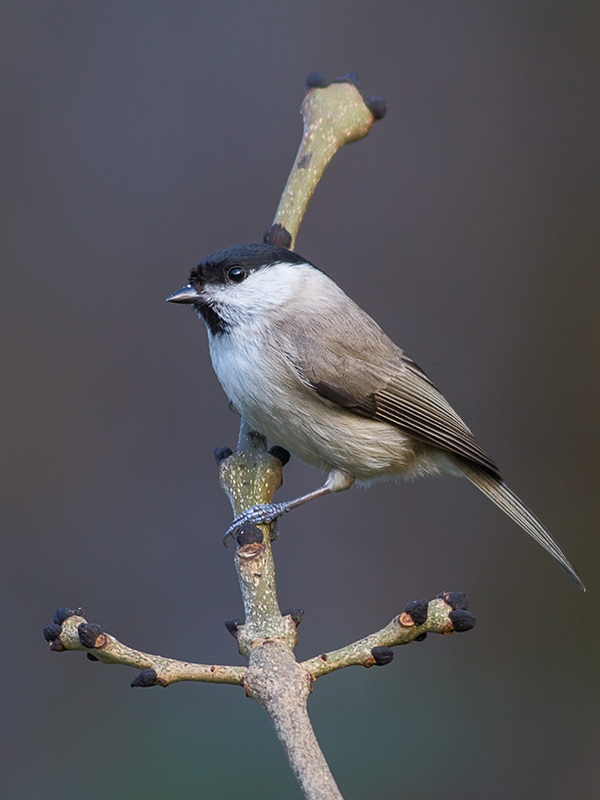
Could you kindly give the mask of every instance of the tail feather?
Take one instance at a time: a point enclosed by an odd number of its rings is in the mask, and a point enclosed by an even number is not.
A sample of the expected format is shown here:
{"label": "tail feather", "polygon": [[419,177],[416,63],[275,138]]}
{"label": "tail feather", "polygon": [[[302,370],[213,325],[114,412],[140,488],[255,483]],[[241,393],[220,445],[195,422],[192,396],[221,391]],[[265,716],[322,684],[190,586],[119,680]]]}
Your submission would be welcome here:
{"label": "tail feather", "polygon": [[558,545],[535,516],[529,511],[515,494],[499,479],[470,464],[461,461],[460,468],[467,478],[546,550],[550,553],[571,579],[585,592],[585,587],[574,568]]}

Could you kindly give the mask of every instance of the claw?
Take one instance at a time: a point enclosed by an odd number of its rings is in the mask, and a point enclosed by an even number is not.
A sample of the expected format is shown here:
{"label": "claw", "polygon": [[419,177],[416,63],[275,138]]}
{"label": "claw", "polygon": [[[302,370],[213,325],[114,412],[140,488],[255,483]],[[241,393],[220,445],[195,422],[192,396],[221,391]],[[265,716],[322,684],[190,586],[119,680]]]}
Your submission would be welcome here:
{"label": "claw", "polygon": [[234,534],[228,529],[226,533],[224,535],[222,539],[222,543],[225,548],[228,548],[228,538],[231,537],[233,538]]}
{"label": "claw", "polygon": [[253,506],[245,511],[236,516],[227,530],[223,538],[223,543],[226,548],[228,537],[233,537],[240,527],[248,522],[257,525],[273,523],[290,509],[291,505],[288,501],[281,503],[261,504]]}

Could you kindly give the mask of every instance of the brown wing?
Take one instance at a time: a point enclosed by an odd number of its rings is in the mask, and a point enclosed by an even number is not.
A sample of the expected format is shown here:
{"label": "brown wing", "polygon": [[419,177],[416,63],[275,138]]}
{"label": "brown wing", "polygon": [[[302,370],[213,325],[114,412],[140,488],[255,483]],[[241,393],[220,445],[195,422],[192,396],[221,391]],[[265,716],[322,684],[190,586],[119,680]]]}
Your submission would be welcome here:
{"label": "brown wing", "polygon": [[388,384],[375,394],[376,413],[374,417],[397,425],[425,443],[433,445],[462,457],[482,467],[497,478],[501,478],[501,474],[497,466],[477,443],[470,430],[424,374],[412,361],[407,360],[405,370],[390,380]]}
{"label": "brown wing", "polygon": [[354,313],[334,327],[321,318],[301,323],[282,343],[294,370],[300,379],[323,399],[359,415],[383,421],[397,426],[421,441],[474,463],[497,478],[501,477],[498,467],[476,442],[471,432],[422,370],[398,348],[364,312],[354,305]]}

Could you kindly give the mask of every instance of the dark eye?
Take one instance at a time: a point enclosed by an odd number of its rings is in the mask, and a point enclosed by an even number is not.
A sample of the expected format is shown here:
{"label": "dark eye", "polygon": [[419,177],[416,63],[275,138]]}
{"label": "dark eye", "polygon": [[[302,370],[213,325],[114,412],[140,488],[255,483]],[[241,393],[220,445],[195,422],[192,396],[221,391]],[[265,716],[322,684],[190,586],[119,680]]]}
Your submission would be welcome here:
{"label": "dark eye", "polygon": [[227,271],[227,276],[229,280],[235,283],[241,283],[247,276],[247,272],[243,267],[239,266],[234,266]]}

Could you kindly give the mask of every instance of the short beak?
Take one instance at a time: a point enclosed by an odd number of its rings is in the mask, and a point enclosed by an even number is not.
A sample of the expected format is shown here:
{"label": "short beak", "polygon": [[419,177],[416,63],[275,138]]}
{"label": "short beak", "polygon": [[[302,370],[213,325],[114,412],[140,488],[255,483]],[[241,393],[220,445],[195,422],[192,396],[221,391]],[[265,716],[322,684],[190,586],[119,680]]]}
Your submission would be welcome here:
{"label": "short beak", "polygon": [[188,284],[165,299],[167,302],[184,303],[188,304],[193,303],[199,298],[199,295],[195,288],[190,284]]}

